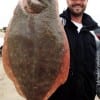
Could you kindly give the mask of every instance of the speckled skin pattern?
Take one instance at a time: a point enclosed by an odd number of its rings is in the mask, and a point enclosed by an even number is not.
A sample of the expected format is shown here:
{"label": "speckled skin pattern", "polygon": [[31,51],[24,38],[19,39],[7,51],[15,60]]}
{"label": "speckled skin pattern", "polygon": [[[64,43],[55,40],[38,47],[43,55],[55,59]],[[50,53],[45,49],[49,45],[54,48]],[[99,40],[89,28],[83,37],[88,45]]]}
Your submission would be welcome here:
{"label": "speckled skin pattern", "polygon": [[3,50],[2,57],[3,55],[3,62],[5,70],[9,78],[12,80],[20,95],[24,96],[27,100],[48,100],[48,97],[50,97],[60,85],[64,83],[67,79],[69,68],[70,57],[68,41],[62,25],[59,19],[58,11],[57,0],[39,0],[41,1],[35,0],[21,0],[16,7],[14,14],[11,20],[7,29]]}

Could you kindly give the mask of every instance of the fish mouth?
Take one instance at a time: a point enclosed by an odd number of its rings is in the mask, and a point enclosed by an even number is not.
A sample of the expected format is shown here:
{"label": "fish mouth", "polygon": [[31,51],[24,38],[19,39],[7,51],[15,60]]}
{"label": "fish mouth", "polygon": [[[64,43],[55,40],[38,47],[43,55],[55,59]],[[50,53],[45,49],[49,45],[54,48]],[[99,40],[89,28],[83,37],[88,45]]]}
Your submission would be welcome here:
{"label": "fish mouth", "polygon": [[43,10],[47,8],[48,5],[44,2],[41,0],[27,0],[27,5],[23,8],[29,13],[39,13]]}

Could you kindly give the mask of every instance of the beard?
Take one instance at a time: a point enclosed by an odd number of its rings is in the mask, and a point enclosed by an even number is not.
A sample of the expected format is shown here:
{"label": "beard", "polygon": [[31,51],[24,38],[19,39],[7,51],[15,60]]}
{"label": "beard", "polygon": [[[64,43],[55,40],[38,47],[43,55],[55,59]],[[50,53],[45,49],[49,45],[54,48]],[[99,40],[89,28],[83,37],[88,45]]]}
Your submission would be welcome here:
{"label": "beard", "polygon": [[77,17],[82,16],[86,8],[86,6],[77,4],[78,5],[73,5],[69,7],[69,9],[71,13],[71,15]]}

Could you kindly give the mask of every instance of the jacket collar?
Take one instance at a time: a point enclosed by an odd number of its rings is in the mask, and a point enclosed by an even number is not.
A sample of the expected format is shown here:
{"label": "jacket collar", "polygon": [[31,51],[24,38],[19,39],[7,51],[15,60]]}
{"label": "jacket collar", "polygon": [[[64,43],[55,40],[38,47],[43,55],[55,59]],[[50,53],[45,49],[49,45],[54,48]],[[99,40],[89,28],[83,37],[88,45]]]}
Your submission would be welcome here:
{"label": "jacket collar", "polygon": [[[86,29],[93,30],[98,27],[97,23],[91,18],[92,17],[85,13],[83,14],[82,23],[83,25]],[[62,14],[60,14],[60,17],[64,18],[66,20],[66,24],[72,27],[73,23],[71,21],[71,16],[69,8],[68,7],[65,11],[64,10]],[[75,24],[74,27],[76,28]]]}

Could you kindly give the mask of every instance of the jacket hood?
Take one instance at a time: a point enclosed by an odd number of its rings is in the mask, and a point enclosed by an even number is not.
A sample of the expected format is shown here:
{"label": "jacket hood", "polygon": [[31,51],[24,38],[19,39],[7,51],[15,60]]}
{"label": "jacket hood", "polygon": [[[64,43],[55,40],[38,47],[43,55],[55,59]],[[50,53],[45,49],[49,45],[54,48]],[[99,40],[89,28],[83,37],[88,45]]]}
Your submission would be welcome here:
{"label": "jacket hood", "polygon": [[[83,17],[82,22],[83,26],[84,26],[90,30],[93,30],[97,28],[98,26],[98,24],[90,17],[92,16],[87,15],[89,14],[83,13]],[[64,18],[64,20],[65,18],[69,25],[71,24],[71,16],[69,8],[68,7],[65,11],[64,10],[62,14],[60,14],[60,17]]]}

